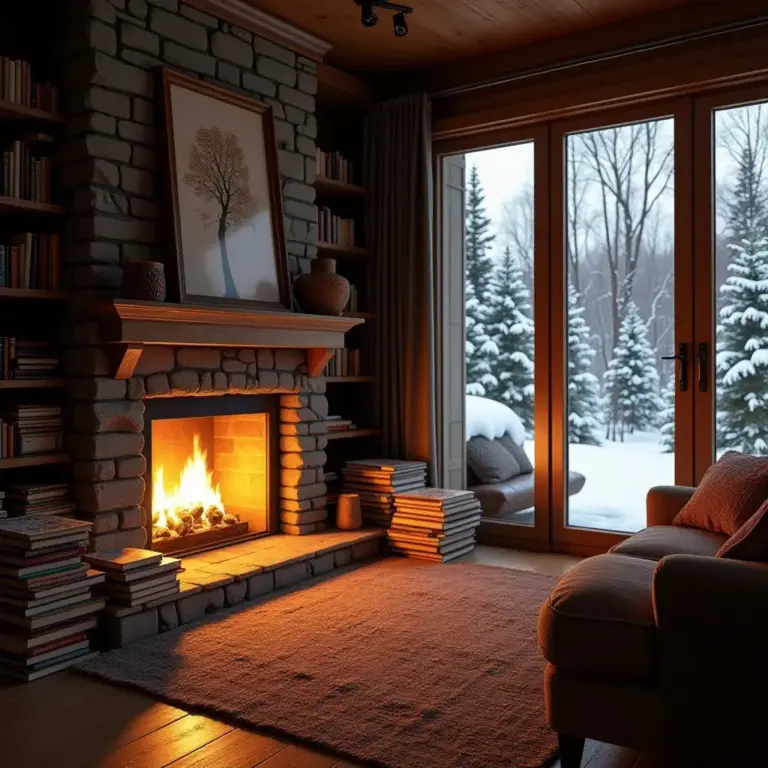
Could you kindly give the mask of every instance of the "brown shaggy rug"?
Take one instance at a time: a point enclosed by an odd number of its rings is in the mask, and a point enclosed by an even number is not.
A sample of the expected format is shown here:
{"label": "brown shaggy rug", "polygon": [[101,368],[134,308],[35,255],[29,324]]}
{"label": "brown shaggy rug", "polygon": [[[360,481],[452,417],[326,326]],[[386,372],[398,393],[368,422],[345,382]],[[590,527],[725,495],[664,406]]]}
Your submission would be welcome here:
{"label": "brown shaggy rug", "polygon": [[544,718],[543,667],[536,641],[537,611],[554,584],[554,578],[527,572],[469,564],[441,565],[391,558],[247,607],[242,605],[204,621],[102,655],[80,667],[86,673],[138,687],[181,707],[207,712],[253,728],[271,730],[321,745],[351,758],[395,768],[537,768],[552,762],[557,743]]}

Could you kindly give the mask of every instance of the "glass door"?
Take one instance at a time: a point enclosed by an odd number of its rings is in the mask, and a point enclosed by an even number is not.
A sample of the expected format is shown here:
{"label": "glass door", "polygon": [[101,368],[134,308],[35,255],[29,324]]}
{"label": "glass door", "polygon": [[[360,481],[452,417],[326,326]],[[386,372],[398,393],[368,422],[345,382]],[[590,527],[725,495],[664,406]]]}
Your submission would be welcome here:
{"label": "glass door", "polygon": [[[484,510],[479,536],[483,542],[545,549],[549,547],[548,354],[549,331],[547,249],[548,230],[546,174],[547,151],[546,128],[480,136],[475,142],[444,144],[436,147],[442,227],[438,235],[446,293],[459,300],[462,311],[462,374],[448,371],[446,381],[464,380],[465,418],[462,433],[465,462],[464,486],[475,490]],[[445,329],[452,324],[447,297],[444,304]],[[455,292],[455,276],[463,275],[461,295]],[[447,424],[442,441],[457,439]],[[456,348],[456,338],[444,341]]]}
{"label": "glass door", "polygon": [[692,330],[690,101],[677,101],[653,109],[629,110],[557,124],[551,141],[552,245],[552,531],[554,548],[585,552],[601,550],[646,526],[645,499],[651,486],[692,482]]}
{"label": "glass door", "polygon": [[696,340],[698,359],[696,388],[696,450],[695,473],[697,482],[715,459],[729,449],[757,455],[768,455],[768,103],[766,86],[697,98],[695,103],[696,275]]}

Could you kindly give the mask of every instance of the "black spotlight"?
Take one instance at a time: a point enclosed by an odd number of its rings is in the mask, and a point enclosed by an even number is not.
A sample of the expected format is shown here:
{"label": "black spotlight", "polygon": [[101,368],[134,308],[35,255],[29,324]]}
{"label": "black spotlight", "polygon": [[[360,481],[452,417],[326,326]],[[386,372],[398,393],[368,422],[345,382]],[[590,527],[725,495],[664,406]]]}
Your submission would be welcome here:
{"label": "black spotlight", "polygon": [[405,14],[400,11],[393,16],[394,35],[398,37],[405,37],[408,33],[408,27]]}
{"label": "black spotlight", "polygon": [[361,12],[361,22],[364,27],[372,27],[377,24],[378,18],[373,9],[372,2],[363,0],[360,4]]}

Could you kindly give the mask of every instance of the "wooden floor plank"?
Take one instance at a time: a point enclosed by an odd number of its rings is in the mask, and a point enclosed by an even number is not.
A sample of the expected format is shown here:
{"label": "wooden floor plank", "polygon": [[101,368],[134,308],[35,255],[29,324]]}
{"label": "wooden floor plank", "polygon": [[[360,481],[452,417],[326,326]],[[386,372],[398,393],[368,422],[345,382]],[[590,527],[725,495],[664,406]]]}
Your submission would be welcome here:
{"label": "wooden floor plank", "polygon": [[234,730],[229,732],[191,753],[170,764],[170,768],[253,768],[287,747],[286,743],[277,740],[268,736],[241,730]]}
{"label": "wooden floor plank", "polygon": [[332,757],[297,746],[293,745],[287,747],[262,763],[258,764],[258,768],[333,768],[334,764],[338,762],[338,758]]}
{"label": "wooden floor plank", "polygon": [[188,715],[183,718],[131,742],[115,750],[100,763],[99,768],[163,768],[231,731],[233,727],[200,715]]}

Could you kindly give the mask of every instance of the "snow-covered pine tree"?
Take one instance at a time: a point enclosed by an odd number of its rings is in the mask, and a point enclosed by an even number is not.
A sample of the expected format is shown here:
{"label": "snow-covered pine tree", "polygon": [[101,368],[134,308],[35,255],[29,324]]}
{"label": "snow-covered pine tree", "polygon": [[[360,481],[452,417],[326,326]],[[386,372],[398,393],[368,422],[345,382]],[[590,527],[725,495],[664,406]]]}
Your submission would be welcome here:
{"label": "snow-covered pine tree", "polygon": [[728,267],[729,275],[720,288],[721,309],[719,315],[716,362],[717,384],[717,449],[735,449],[758,455],[768,455],[768,437],[765,432],[768,421],[768,203],[757,172],[757,160],[746,146],[738,163],[736,182],[728,208],[729,250],[731,257]]}
{"label": "snow-covered pine tree", "polygon": [[662,398],[663,402],[663,407],[659,418],[661,437],[660,443],[662,447],[662,452],[667,453],[674,453],[675,447],[675,408],[676,382],[674,377],[671,377],[664,390]]}
{"label": "snow-covered pine tree", "polygon": [[530,293],[521,270],[517,267],[509,247],[505,247],[500,264],[494,269],[488,292],[487,317],[487,334],[496,354],[490,361],[491,371],[498,383],[487,391],[487,396],[505,403],[514,410],[527,430],[532,433],[534,417],[534,331]]}
{"label": "snow-covered pine tree", "polygon": [[466,239],[465,243],[466,275],[465,305],[466,317],[466,369],[467,393],[482,396],[498,384],[492,373],[490,361],[494,356],[495,349],[487,334],[486,323],[489,289],[494,266],[490,248],[495,236],[490,233],[491,220],[486,214],[484,193],[476,165],[472,166],[466,200]]}
{"label": "snow-covered pine tree", "polygon": [[590,330],[584,318],[585,309],[582,298],[569,280],[568,289],[568,426],[569,444],[601,445],[596,433],[600,427],[599,416],[601,403],[598,379],[591,371],[595,351],[589,343]]}
{"label": "snow-covered pine tree", "polygon": [[607,402],[614,403],[616,409],[610,431],[610,439],[623,441],[625,435],[640,430],[650,429],[657,424],[662,405],[659,389],[659,379],[654,352],[649,342],[647,328],[635,303],[631,301],[626,307],[624,318],[621,323],[618,342],[614,349],[613,356],[603,377]]}

